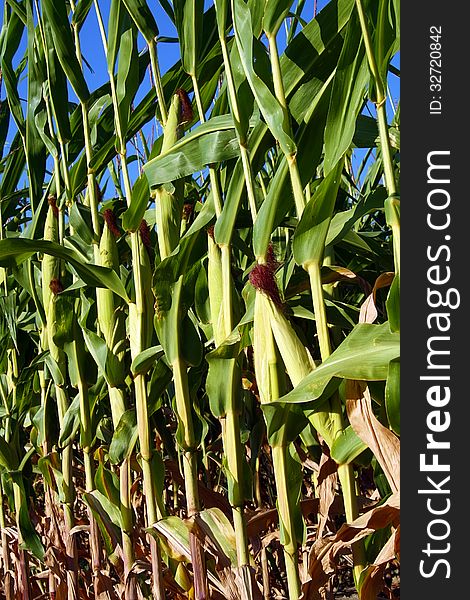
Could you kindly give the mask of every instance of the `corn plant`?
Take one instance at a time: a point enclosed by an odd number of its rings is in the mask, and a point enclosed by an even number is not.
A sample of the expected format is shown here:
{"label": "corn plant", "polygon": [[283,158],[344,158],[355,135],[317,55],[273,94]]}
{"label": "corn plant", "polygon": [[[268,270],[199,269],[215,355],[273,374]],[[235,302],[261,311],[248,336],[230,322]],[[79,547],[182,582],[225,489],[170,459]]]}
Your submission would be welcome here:
{"label": "corn plant", "polygon": [[349,574],[362,600],[374,599],[381,589],[393,594],[385,574],[398,565],[399,515],[399,107],[387,104],[398,69],[391,64],[399,48],[399,6],[395,0],[329,0],[318,13],[302,1],[193,0],[151,3],[142,0],[5,0],[0,38],[0,567],[4,597],[97,598],[319,598]]}

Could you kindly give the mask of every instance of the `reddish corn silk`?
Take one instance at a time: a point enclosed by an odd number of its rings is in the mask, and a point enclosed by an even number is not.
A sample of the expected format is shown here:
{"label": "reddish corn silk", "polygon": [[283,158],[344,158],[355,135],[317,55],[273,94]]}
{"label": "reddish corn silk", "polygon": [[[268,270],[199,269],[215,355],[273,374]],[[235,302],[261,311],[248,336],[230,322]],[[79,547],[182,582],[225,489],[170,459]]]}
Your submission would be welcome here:
{"label": "reddish corn silk", "polygon": [[186,91],[182,88],[178,88],[175,92],[179,97],[181,104],[180,114],[179,119],[180,124],[191,122],[193,119],[193,113],[192,104]]}
{"label": "reddish corn silk", "polygon": [[54,216],[57,218],[59,214],[59,210],[56,203],[56,196],[54,195],[50,195],[48,198],[48,203],[51,208],[52,208]]}
{"label": "reddish corn silk", "polygon": [[142,242],[147,249],[151,249],[150,229],[145,219],[143,219],[140,224],[139,231]]}
{"label": "reddish corn silk", "polygon": [[214,225],[210,225],[206,230],[208,235],[211,239],[215,241],[214,232]]}
{"label": "reddish corn silk", "polygon": [[112,209],[106,209],[103,214],[103,217],[108,228],[115,237],[120,237],[120,230],[117,224],[116,216]]}
{"label": "reddish corn silk", "polygon": [[279,264],[275,254],[273,245],[270,243],[267,250],[266,257],[266,264],[270,267],[273,272],[274,273],[277,268],[278,268]]}
{"label": "reddish corn silk", "polygon": [[51,291],[55,296],[63,292],[63,288],[62,284],[59,279],[55,278],[54,278],[50,280],[49,287]]}
{"label": "reddish corn silk", "polygon": [[182,212],[182,216],[183,220],[187,221],[191,218],[192,212],[193,214],[194,205],[190,203],[184,203]]}
{"label": "reddish corn silk", "polygon": [[101,189],[97,182],[95,180],[95,189],[98,202],[102,202],[103,198],[103,194]]}
{"label": "reddish corn silk", "polygon": [[278,308],[282,308],[283,304],[279,292],[274,273],[275,273],[275,269],[272,264],[257,264],[252,270],[249,275],[249,280],[255,289],[262,292],[270,298]]}

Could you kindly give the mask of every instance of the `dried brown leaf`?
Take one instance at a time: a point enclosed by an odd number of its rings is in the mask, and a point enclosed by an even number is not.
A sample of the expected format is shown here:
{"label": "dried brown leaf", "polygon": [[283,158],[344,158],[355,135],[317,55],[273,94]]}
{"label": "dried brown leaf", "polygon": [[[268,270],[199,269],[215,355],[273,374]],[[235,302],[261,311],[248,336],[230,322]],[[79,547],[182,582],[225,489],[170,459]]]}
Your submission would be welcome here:
{"label": "dried brown leaf", "polygon": [[370,294],[363,303],[360,310],[359,323],[373,323],[376,319],[378,315],[376,304],[376,295],[378,290],[384,287],[390,286],[394,278],[394,272],[385,272],[378,277]]}
{"label": "dried brown leaf", "polygon": [[348,417],[351,425],[357,435],[370,449],[377,459],[385,474],[393,492],[398,492],[400,488],[400,442],[396,435],[380,423],[373,413],[370,395],[368,388],[363,382],[348,380],[346,384],[346,405]]}
{"label": "dried brown leaf", "polygon": [[319,516],[317,532],[317,538],[321,538],[326,525],[330,516],[330,511],[334,501],[337,485],[337,467],[336,463],[330,456],[328,447],[323,443],[317,482],[317,493],[319,500],[319,508],[318,510]]}
{"label": "dried brown leaf", "polygon": [[335,559],[344,549],[375,531],[382,529],[390,525],[397,527],[399,523],[400,503],[399,494],[395,493],[383,504],[372,509],[349,524],[344,524],[335,536],[319,538],[313,545],[309,556],[308,579],[302,586],[302,600],[324,600],[327,591],[325,587],[335,571]]}

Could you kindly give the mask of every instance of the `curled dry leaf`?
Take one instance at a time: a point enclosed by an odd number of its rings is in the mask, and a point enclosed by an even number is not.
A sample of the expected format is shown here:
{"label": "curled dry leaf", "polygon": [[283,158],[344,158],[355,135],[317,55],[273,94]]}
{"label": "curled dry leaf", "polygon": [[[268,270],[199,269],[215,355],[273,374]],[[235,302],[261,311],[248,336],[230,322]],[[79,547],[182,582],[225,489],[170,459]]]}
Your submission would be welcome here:
{"label": "curled dry leaf", "polygon": [[389,526],[398,527],[400,510],[399,493],[395,493],[383,504],[372,509],[349,524],[344,524],[335,536],[321,538],[315,542],[310,552],[308,570],[308,578],[302,586],[302,593],[301,600],[324,600],[326,592],[326,586],[335,569],[335,559],[345,548],[374,532]]}
{"label": "curled dry leaf", "polygon": [[319,502],[319,518],[317,532],[317,539],[322,537],[325,526],[330,516],[330,511],[334,501],[338,480],[336,463],[331,457],[327,446],[323,443],[322,450],[323,450],[320,461],[320,466],[316,485]]}
{"label": "curled dry leaf", "polygon": [[114,586],[113,580],[106,574],[101,571],[97,573],[98,582],[97,583],[97,600],[119,600],[119,597]]}
{"label": "curled dry leaf", "polygon": [[393,492],[398,492],[400,488],[400,442],[396,435],[380,423],[373,413],[370,395],[368,388],[363,382],[348,380],[346,384],[346,405],[348,417],[352,427],[358,436],[372,451],[384,472]]}
{"label": "curled dry leaf", "polygon": [[[333,284],[342,281],[346,281],[349,283],[355,282],[362,285],[361,279],[352,271],[346,267],[330,265],[328,266],[323,266],[321,270],[322,285]],[[307,290],[310,289],[310,284],[307,276],[301,280],[291,283],[290,283],[286,290],[285,295],[286,299],[290,298]]]}
{"label": "curled dry leaf", "polygon": [[359,323],[373,323],[376,319],[378,315],[376,304],[376,294],[379,289],[390,286],[395,275],[393,272],[385,272],[378,277],[370,294],[363,303],[360,310]]}

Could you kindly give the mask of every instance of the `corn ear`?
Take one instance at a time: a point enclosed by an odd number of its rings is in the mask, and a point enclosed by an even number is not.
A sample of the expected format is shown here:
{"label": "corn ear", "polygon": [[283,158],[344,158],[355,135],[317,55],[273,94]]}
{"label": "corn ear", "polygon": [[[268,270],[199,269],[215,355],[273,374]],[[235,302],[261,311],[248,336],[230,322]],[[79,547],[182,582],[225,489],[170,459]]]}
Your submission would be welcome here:
{"label": "corn ear", "polygon": [[[56,257],[49,254],[44,254],[41,267],[42,281],[42,295],[44,310],[47,318],[50,302],[53,295],[50,285],[52,280],[58,280],[59,276],[60,262]],[[58,243],[59,237],[58,209],[55,205],[55,199],[51,198],[49,204],[44,230],[44,240]]]}
{"label": "corn ear", "polygon": [[256,292],[254,314],[254,337],[253,344],[256,379],[260,397],[261,404],[268,403],[279,398],[278,369],[278,364],[274,340],[269,317],[269,298],[261,292]]}
{"label": "corn ear", "polygon": [[[266,302],[266,310],[273,335],[285,366],[288,375],[294,387],[315,368],[315,364],[311,356],[298,337],[291,324],[282,312],[271,299],[265,296]],[[334,421],[331,417],[331,411],[326,410],[310,413],[309,418],[312,424],[325,440],[330,448],[336,436]]]}
{"label": "corn ear", "polygon": [[[177,181],[174,185],[174,191],[169,191],[168,186],[156,188],[155,196],[156,220],[158,235],[158,240],[160,256],[162,260],[168,256],[179,243],[181,228],[181,220],[183,204],[181,189],[181,185]],[[179,137],[180,133],[179,123],[181,108],[181,103],[179,95],[175,94],[172,99],[164,132],[162,148],[162,153],[168,150],[175,144]]]}
{"label": "corn ear", "polygon": [[209,233],[208,238],[208,283],[210,307],[212,328],[215,345],[217,347],[223,342],[226,336],[225,331],[223,304],[223,290],[221,253],[220,249]]}

